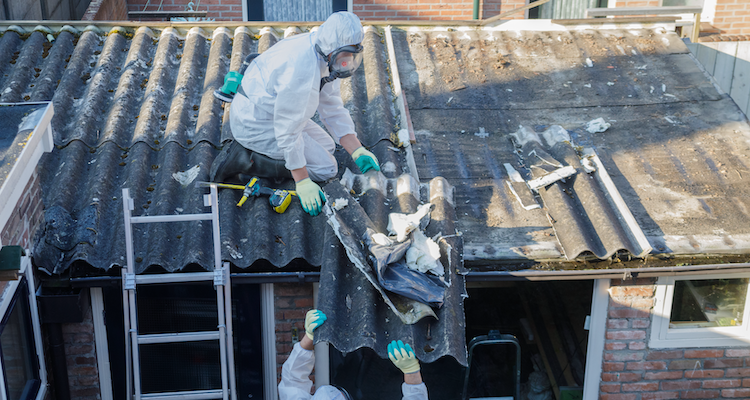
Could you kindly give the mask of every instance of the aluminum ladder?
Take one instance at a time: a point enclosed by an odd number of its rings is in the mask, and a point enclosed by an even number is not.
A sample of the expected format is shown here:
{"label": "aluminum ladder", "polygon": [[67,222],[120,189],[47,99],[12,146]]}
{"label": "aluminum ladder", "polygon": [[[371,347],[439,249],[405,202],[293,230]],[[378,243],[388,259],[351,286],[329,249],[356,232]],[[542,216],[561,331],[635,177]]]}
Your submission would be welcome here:
{"label": "aluminum ladder", "polygon": [[[134,204],[127,188],[122,189],[127,265],[122,272],[123,302],[126,356],[127,383],[127,399],[143,400],[177,400],[228,399],[237,400],[235,377],[232,332],[231,303],[231,287],[228,263],[221,263],[218,199],[218,191],[216,185],[210,185],[210,194],[204,195],[204,205],[211,208],[211,213],[175,215],[133,216]],[[137,275],[134,271],[133,224],[147,223],[196,221],[211,220],[212,224],[214,255],[214,272],[197,272]],[[217,296],[218,326],[216,331],[154,334],[143,335],[138,333],[138,320],[136,304],[136,289],[138,285],[173,283],[201,282],[201,281],[213,281]],[[218,389],[153,393],[142,394],[141,386],[140,345],[219,340],[222,387]]]}

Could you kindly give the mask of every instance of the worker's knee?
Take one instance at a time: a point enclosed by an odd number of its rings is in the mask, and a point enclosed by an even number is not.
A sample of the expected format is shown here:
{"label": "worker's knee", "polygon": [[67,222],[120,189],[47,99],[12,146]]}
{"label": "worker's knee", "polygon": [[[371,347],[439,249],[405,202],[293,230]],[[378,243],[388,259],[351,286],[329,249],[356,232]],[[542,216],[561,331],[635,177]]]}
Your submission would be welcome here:
{"label": "worker's knee", "polygon": [[336,164],[334,164],[322,167],[320,166],[312,167],[308,165],[308,173],[310,177],[313,181],[321,182],[332,178],[336,176],[338,172],[338,168]]}

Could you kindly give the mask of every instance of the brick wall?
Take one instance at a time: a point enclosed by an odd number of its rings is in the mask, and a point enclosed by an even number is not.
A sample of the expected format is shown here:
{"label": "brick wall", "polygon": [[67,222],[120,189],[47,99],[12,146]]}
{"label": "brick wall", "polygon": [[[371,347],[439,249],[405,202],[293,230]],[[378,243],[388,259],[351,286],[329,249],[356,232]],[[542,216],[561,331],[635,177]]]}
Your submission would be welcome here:
{"label": "brick wall", "polygon": [[6,223],[0,235],[3,245],[19,245],[26,249],[29,248],[35,232],[43,218],[43,205],[41,199],[41,190],[38,176],[36,170],[31,176],[9,219]]}
{"label": "brick wall", "polygon": [[611,282],[604,357],[600,388],[600,400],[698,399],[735,398],[750,398],[750,348],[714,348],[654,350],[647,348],[651,325],[651,311],[654,305],[655,279],[639,279],[634,282],[615,280]]}
{"label": "brick wall", "polygon": [[281,368],[283,363],[288,357],[295,342],[293,335],[293,328],[296,328],[297,334],[296,342],[305,334],[304,325],[304,321],[307,311],[313,308],[313,289],[312,284],[274,284],[274,298],[275,324],[277,360],[277,379],[280,380]]}
{"label": "brick wall", "polygon": [[[242,21],[242,0],[201,0],[200,2],[193,0],[194,4],[200,4],[197,8],[193,7],[195,11],[207,11],[207,18],[218,21]],[[158,1],[151,1],[145,11],[155,11],[159,9],[159,4],[162,4],[161,11],[184,11],[188,0],[160,0]],[[142,11],[149,0],[127,0],[127,7],[128,11]]]}
{"label": "brick wall", "polygon": [[82,323],[75,323],[63,324],[63,335],[71,398],[78,400],[100,400],[99,380],[94,341],[94,328],[91,308],[89,307]]}
{"label": "brick wall", "polygon": [[127,20],[127,5],[126,0],[92,0],[83,17],[82,20],[87,21],[104,21]]}
{"label": "brick wall", "polygon": [[721,30],[721,35],[746,35],[750,34],[750,3],[746,0],[717,0],[716,11],[713,26]]}
{"label": "brick wall", "polygon": [[[353,11],[363,20],[471,20],[473,16],[473,0],[353,0]],[[479,17],[485,19],[506,11],[525,5],[525,0],[481,0]],[[524,18],[526,14],[522,12],[507,18]]]}

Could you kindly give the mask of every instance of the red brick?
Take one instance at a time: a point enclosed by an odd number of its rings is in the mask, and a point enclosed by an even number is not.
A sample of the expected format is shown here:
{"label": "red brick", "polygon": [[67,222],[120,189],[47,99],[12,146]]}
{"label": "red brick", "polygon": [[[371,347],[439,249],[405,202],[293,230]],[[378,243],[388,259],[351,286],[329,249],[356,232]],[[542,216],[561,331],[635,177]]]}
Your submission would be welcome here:
{"label": "red brick", "polygon": [[648,361],[644,362],[629,362],[625,365],[627,370],[662,370],[667,368],[666,362],[660,361]]}
{"label": "red brick", "polygon": [[679,390],[696,389],[700,389],[702,385],[701,381],[662,381],[661,384],[661,390]]}
{"label": "red brick", "polygon": [[602,392],[609,393],[619,393],[621,385],[619,383],[615,384],[609,383],[601,383],[600,385],[600,389]]}
{"label": "red brick", "polygon": [[632,328],[648,328],[650,325],[650,320],[648,319],[633,319],[632,318],[631,323]]}
{"label": "red brick", "polygon": [[627,383],[622,385],[622,390],[626,392],[643,391],[655,391],[659,389],[659,382],[639,382],[637,383]]}
{"label": "red brick", "polygon": [[605,382],[636,382],[641,380],[642,375],[639,373],[630,373],[622,372],[620,373],[602,373],[601,380]]}
{"label": "red brick", "polygon": [[643,352],[636,352],[620,351],[615,352],[608,352],[604,354],[604,359],[607,361],[638,361],[643,360]]}
{"label": "red brick", "polygon": [[619,371],[623,371],[624,369],[625,364],[622,362],[604,362],[603,365],[603,371],[606,372]]}
{"label": "red brick", "polygon": [[294,302],[295,307],[309,309],[313,307],[313,299],[310,297],[307,298],[297,299]]}
{"label": "red brick", "polygon": [[607,322],[607,329],[627,329],[629,324],[627,319],[609,319]]}
{"label": "red brick", "polygon": [[643,350],[647,347],[646,346],[645,342],[644,342],[638,341],[640,342],[631,342],[628,344],[628,348],[631,350]]}
{"label": "red brick", "polygon": [[652,392],[648,393],[641,393],[641,400],[652,400],[671,399],[675,399],[679,398],[679,392]]}
{"label": "red brick", "polygon": [[636,400],[637,398],[637,394],[603,394],[598,398],[601,400]]}
{"label": "red brick", "polygon": [[713,369],[715,370],[689,370],[685,371],[685,378],[692,379],[718,378],[722,378],[725,374],[724,370],[719,370]]}
{"label": "red brick", "polygon": [[609,343],[605,343],[605,350],[623,350],[627,348],[627,344],[623,342],[607,342]]}
{"label": "red brick", "polygon": [[652,308],[654,304],[654,299],[634,299],[631,303],[631,307],[636,308],[634,309],[648,310]]}
{"label": "red brick", "polygon": [[648,318],[650,315],[650,313],[646,311],[628,308],[616,308],[614,309],[610,309],[608,313],[610,318]]}
{"label": "red brick", "polygon": [[750,377],[750,368],[731,368],[726,370],[726,372],[725,376],[728,377]]}
{"label": "red brick", "polygon": [[610,331],[606,332],[606,339],[611,340],[629,340],[646,339],[646,332],[642,330],[626,330],[624,331]]}
{"label": "red brick", "polygon": [[718,391],[713,391],[700,390],[696,391],[685,391],[681,392],[681,398],[686,399],[707,399],[718,398],[720,394]]}
{"label": "red brick", "polygon": [[644,379],[649,380],[663,380],[682,379],[683,375],[683,371],[668,371],[664,372],[646,372]]}
{"label": "red brick", "polygon": [[610,295],[613,297],[652,297],[654,293],[654,287],[624,286],[619,286],[615,287],[610,287]]}
{"label": "red brick", "polygon": [[723,357],[725,351],[720,349],[718,350],[685,350],[684,355],[685,358],[712,358]]}
{"label": "red brick", "polygon": [[726,349],[725,352],[725,356],[728,357],[750,357],[750,349]]}
{"label": "red brick", "polygon": [[726,389],[721,391],[721,393],[722,397],[729,398],[750,398],[750,389]]}
{"label": "red brick", "polygon": [[669,369],[697,369],[701,368],[700,361],[696,360],[674,360],[669,363]]}
{"label": "red brick", "polygon": [[739,367],[743,367],[743,359],[735,358],[725,358],[723,359],[705,360],[703,364],[704,368],[720,368]]}
{"label": "red brick", "polygon": [[732,388],[741,386],[741,379],[723,379],[721,380],[709,380],[703,381],[703,388],[713,389],[718,388]]}

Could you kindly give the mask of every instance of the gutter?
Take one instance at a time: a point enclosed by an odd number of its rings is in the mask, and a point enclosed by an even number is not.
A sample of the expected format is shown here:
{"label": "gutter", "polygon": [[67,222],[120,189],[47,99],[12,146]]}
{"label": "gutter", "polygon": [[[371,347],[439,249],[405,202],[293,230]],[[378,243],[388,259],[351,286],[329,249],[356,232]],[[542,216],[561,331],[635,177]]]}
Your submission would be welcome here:
{"label": "gutter", "polygon": [[[694,275],[708,275],[722,273],[750,273],[750,263],[728,263],[724,264],[715,264],[684,266],[630,268],[549,271],[535,270],[503,271],[470,271],[465,276],[466,282],[515,281],[585,280],[594,279],[627,279],[669,276]],[[245,284],[286,283],[307,283],[320,282],[320,272],[266,272],[262,273],[230,273],[231,282]],[[82,277],[69,279],[73,288],[84,287],[120,286],[121,277]]]}

